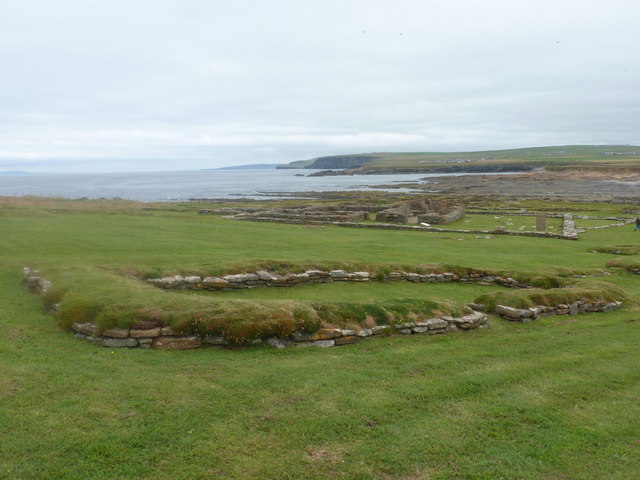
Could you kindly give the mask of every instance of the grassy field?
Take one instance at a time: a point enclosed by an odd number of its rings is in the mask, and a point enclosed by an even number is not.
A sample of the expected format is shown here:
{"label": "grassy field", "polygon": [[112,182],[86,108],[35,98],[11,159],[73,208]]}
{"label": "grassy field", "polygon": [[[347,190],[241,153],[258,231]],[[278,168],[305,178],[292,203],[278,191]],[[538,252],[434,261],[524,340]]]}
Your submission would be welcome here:
{"label": "grassy field", "polygon": [[[464,303],[496,287],[453,285],[321,285],[316,288],[266,289],[198,296],[164,292],[134,283],[126,274],[245,271],[257,265],[306,265],[439,264],[531,274],[604,271],[606,262],[622,258],[628,263],[639,262],[636,249],[640,236],[630,226],[588,231],[576,242],[550,239],[368,230],[240,222],[197,214],[191,205],[144,205],[125,202],[3,199],[0,203],[0,263],[0,326],[0,479],[195,479],[210,478],[311,479],[627,479],[640,477],[640,315],[635,299],[640,298],[640,279],[621,268],[609,268],[611,275],[597,278],[623,288],[627,298],[624,309],[614,313],[544,318],[528,324],[513,324],[491,317],[491,329],[443,336],[384,337],[341,348],[276,350],[265,347],[230,350],[203,348],[195,351],[111,350],[81,342],[44,311],[37,296],[27,293],[20,283],[22,265],[38,267],[50,278],[87,295],[113,295],[108,301],[139,299],[138,288],[149,298],[177,302],[214,301],[222,296],[240,302],[319,300],[328,297],[342,301],[384,301],[397,298],[448,299]],[[597,211],[616,215],[624,207],[604,204]],[[615,251],[624,246],[625,257],[593,250]],[[120,286],[109,290],[108,278]]]}

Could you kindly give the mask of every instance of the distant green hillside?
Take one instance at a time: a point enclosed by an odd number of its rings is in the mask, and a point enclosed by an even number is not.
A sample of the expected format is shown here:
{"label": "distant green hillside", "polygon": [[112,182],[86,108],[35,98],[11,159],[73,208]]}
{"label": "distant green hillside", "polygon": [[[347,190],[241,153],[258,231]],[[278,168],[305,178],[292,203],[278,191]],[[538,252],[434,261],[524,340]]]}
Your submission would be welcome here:
{"label": "distant green hillside", "polygon": [[286,164],[279,165],[275,168],[280,169],[298,169],[309,168],[310,165],[314,163],[315,159],[311,159],[309,160],[300,160],[292,162]]}
{"label": "distant green hillside", "polygon": [[640,146],[622,145],[572,145],[568,146],[554,146],[468,152],[419,152],[369,153],[346,155],[325,156],[303,162],[293,162],[288,168],[331,169],[358,169],[361,173],[394,172],[440,172],[528,170],[536,168],[582,167],[587,168],[640,168]]}

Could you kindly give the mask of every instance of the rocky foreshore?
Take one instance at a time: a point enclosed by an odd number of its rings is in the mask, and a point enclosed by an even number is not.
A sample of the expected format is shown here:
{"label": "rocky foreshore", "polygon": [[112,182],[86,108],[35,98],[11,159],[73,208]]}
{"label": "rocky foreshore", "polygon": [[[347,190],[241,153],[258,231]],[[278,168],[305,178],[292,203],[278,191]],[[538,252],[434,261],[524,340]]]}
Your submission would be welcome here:
{"label": "rocky foreshore", "polygon": [[503,165],[470,165],[469,164],[415,167],[366,168],[368,167],[349,168],[326,170],[320,170],[307,175],[310,177],[329,176],[352,175],[383,175],[406,174],[431,174],[470,173],[468,174],[483,173],[520,172],[526,172],[531,171],[543,165],[539,163],[533,164],[525,164],[519,165],[515,164]]}

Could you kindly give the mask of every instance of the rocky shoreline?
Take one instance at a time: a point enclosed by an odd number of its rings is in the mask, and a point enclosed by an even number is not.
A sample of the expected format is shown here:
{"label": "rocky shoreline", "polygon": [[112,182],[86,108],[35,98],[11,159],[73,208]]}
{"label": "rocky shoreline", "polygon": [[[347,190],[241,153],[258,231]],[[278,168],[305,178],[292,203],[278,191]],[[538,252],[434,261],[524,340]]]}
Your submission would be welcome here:
{"label": "rocky shoreline", "polygon": [[528,172],[540,167],[540,164],[506,165],[449,165],[422,167],[404,167],[377,169],[363,167],[342,169],[326,170],[322,170],[306,175],[309,177],[332,176],[351,175],[382,175],[405,174],[437,174],[460,173],[489,173],[512,172]]}
{"label": "rocky shoreline", "polygon": [[[367,190],[339,191],[270,192],[266,197],[277,199],[340,200],[357,201],[363,199],[405,199],[415,194],[446,195],[451,198],[470,197],[516,200],[530,198],[550,201],[565,200],[581,202],[632,203],[640,204],[640,174],[629,175],[606,172],[595,172],[575,170],[567,171],[548,171],[538,170],[505,174],[496,173],[484,175],[471,172],[466,168],[466,175],[426,177],[416,181],[370,186]],[[208,198],[192,198],[191,201],[228,202],[230,199]],[[326,175],[351,175],[350,170],[328,171]],[[360,174],[389,173],[417,173],[413,171],[394,171],[379,172],[356,172]],[[234,199],[235,202],[258,203],[252,199]],[[311,174],[316,177],[322,172]]]}
{"label": "rocky shoreline", "polygon": [[[468,175],[424,178],[422,183],[406,183],[401,185],[402,188],[409,188],[415,191],[430,192],[453,196],[517,199],[528,198],[537,198],[547,200],[564,200],[623,203],[640,203],[640,179],[633,177],[617,177],[610,175],[591,175],[578,172],[528,172],[528,173],[504,175]],[[383,185],[382,188],[390,188],[390,185]]]}

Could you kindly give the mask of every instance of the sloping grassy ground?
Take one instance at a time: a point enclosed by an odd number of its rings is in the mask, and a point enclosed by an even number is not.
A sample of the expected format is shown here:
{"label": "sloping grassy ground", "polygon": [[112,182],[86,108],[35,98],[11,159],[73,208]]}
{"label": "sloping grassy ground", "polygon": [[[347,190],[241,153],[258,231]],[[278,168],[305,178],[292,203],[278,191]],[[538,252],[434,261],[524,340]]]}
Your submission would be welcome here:
{"label": "sloping grassy ground", "polygon": [[[542,239],[425,234],[421,233],[242,223],[196,215],[183,207],[143,210],[133,204],[123,212],[78,203],[68,212],[51,212],[51,206],[0,208],[3,234],[0,238],[0,326],[0,478],[15,479],[176,479],[224,478],[475,479],[628,479],[640,476],[640,315],[631,304],[619,312],[571,317],[550,317],[519,326],[493,319],[489,330],[434,337],[387,337],[329,350],[255,348],[231,351],[210,349],[182,352],[103,349],[77,340],[41,308],[40,300],[20,286],[21,267],[26,263],[50,272],[87,268],[112,274],[125,271],[214,269],[268,259],[295,263],[380,262],[416,264],[445,264],[543,274],[564,269],[599,270],[616,255],[591,252],[600,246],[632,245],[637,241],[631,226],[587,232],[578,242]],[[597,278],[622,288],[630,299],[640,297],[640,277],[612,268],[613,275]],[[415,290],[420,298],[446,297],[449,284],[431,292],[421,285]]]}
{"label": "sloping grassy ground", "polygon": [[[518,165],[533,168],[543,167],[548,168],[604,168],[637,170],[640,157],[640,147],[624,145],[594,146],[589,145],[569,145],[565,146],[535,147],[528,148],[470,152],[409,152],[375,153],[344,155],[339,157],[358,157],[362,155],[374,157],[362,166],[367,170],[383,170],[391,168],[422,168],[464,165],[468,167],[481,166],[497,166]],[[296,165],[306,167],[308,163],[296,163]],[[321,157],[326,160],[332,157]]]}
{"label": "sloping grassy ground", "polygon": [[561,304],[570,304],[577,301],[592,302],[614,302],[624,298],[624,291],[612,283],[589,279],[577,282],[573,285],[567,285],[561,288],[554,288],[546,289],[534,288],[518,290],[501,291],[486,293],[477,298],[475,302],[485,305],[488,311],[495,311],[496,305],[504,305],[517,308],[528,308],[539,305],[554,306]]}
{"label": "sloping grassy ground", "polygon": [[[37,204],[17,206],[6,210],[7,218],[16,219],[16,211],[38,216],[40,226],[67,236],[63,249],[82,239],[83,231],[73,231],[79,224],[73,221],[82,218],[82,229],[97,221],[96,229],[103,229],[91,251],[107,252],[123,241],[130,250],[140,249],[139,256],[169,250],[160,242],[175,241],[187,247],[187,255],[195,255],[202,264],[194,266],[192,257],[181,266],[162,260],[150,268],[134,256],[128,264],[112,264],[107,260],[91,265],[74,261],[62,265],[58,262],[48,270],[47,261],[43,262],[43,275],[54,282],[55,287],[45,297],[46,305],[61,304],[57,316],[62,325],[69,327],[73,322],[95,322],[101,330],[117,327],[129,327],[140,320],[159,319],[179,332],[222,335],[242,343],[272,336],[286,336],[297,330],[313,332],[324,323],[344,327],[373,322],[378,324],[401,323],[416,315],[463,314],[464,303],[454,303],[451,298],[425,299],[411,294],[392,299],[360,300],[359,295],[337,302],[332,295],[305,301],[295,295],[283,300],[250,301],[249,297],[230,300],[228,296],[219,296],[214,300],[205,297],[187,298],[159,291],[131,277],[161,276],[172,270],[187,274],[218,275],[235,271],[254,271],[262,267],[274,271],[303,271],[307,268],[366,270],[373,273],[396,270],[421,271],[453,271],[462,275],[470,267],[455,265],[427,265],[416,263],[434,258],[422,256],[393,256],[402,247],[398,243],[377,254],[377,258],[408,262],[411,257],[415,260],[407,264],[372,263],[372,256],[351,256],[348,248],[341,253],[331,247],[336,242],[329,237],[338,234],[338,228],[312,229],[301,227],[273,229],[253,225],[243,228],[231,220],[199,218],[179,204],[174,211],[156,205],[144,210],[134,203],[130,214],[122,216],[127,202],[84,202],[68,202],[58,207]],[[279,235],[283,230],[299,241],[285,252],[284,260],[268,260],[250,257],[264,250],[247,243],[260,235],[263,243],[269,231]],[[453,250],[448,237],[422,236],[445,251]],[[216,263],[201,262],[200,251],[218,257],[222,253],[234,256]],[[176,233],[153,235],[142,233],[144,229],[172,228]],[[123,232],[123,220],[135,222],[139,233]],[[312,252],[317,253],[327,247],[332,248],[331,255],[324,253],[312,260],[302,256]],[[452,255],[452,260],[478,266],[478,258],[468,261]],[[386,246],[380,232],[374,232],[366,241],[378,236],[379,246]],[[467,240],[494,242],[492,237],[467,237]],[[518,278],[530,274],[528,270],[510,274]],[[485,264],[484,269],[505,273],[499,268]],[[488,226],[494,217],[479,216]],[[366,238],[361,233],[352,237],[356,242]],[[127,257],[123,250],[117,249],[117,258]],[[567,272],[580,271],[575,265],[569,265]],[[410,237],[395,235],[396,241]],[[79,245],[72,251],[79,252],[84,249]],[[170,249],[172,257],[176,256],[175,249]],[[212,245],[208,242],[214,238],[218,240]]]}

